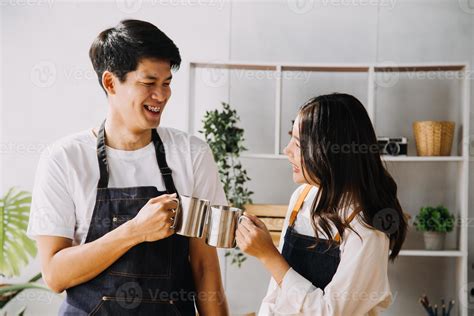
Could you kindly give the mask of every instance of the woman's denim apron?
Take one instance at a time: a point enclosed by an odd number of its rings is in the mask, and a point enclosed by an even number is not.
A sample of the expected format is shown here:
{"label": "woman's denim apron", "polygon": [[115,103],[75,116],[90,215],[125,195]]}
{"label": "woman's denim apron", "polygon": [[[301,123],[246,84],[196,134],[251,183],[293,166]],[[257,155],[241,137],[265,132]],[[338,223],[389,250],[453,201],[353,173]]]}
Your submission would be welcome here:
{"label": "woman's denim apron", "polygon": [[[93,279],[77,286],[67,289],[67,297],[60,310],[59,315],[195,315],[194,296],[195,298],[194,286],[189,259],[189,241],[187,237],[174,234],[169,237],[158,241],[141,243],[132,248],[105,270]],[[100,171],[100,179],[98,183],[96,202],[89,230],[85,242],[92,242],[136,216],[142,207],[152,198],[165,194],[177,193],[172,177],[171,171],[168,167],[163,144],[156,130],[152,128],[152,138],[155,148],[157,162],[165,184],[166,192],[158,191],[156,187],[150,186],[119,188],[108,188],[108,167],[106,154],[104,121],[98,134],[97,149]]]}
{"label": "woman's denim apron", "polygon": [[[292,269],[311,282],[314,286],[323,290],[329,284],[337,270],[340,260],[340,247],[329,244],[328,240],[320,239],[310,236],[298,234],[294,229],[294,223],[306,197],[312,187],[308,184],[303,190],[298,199],[293,209],[284,239],[284,244],[282,254]],[[348,219],[348,222],[352,221],[357,212],[353,212]],[[333,240],[340,242],[340,237],[338,233]]]}

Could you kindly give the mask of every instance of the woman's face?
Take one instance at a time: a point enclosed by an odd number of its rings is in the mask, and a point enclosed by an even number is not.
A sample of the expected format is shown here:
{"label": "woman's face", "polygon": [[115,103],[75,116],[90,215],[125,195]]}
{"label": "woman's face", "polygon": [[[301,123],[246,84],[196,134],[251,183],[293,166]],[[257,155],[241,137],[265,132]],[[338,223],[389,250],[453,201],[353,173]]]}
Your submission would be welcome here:
{"label": "woman's face", "polygon": [[307,182],[303,175],[301,164],[301,154],[299,132],[299,116],[297,116],[294,122],[292,130],[292,136],[289,143],[284,149],[284,153],[288,158],[289,161],[292,165],[292,169],[293,173],[292,175],[294,183],[303,184]]}

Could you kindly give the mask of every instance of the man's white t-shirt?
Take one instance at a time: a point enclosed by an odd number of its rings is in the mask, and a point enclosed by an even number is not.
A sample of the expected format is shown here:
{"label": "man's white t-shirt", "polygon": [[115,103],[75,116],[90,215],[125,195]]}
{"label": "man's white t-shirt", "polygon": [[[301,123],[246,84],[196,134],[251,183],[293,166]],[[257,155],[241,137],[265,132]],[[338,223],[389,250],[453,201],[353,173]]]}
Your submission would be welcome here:
{"label": "man's white t-shirt", "polygon": [[[27,233],[30,238],[40,235],[67,237],[73,240],[74,246],[85,242],[95,204],[99,177],[99,168],[97,154],[97,139],[91,129],[64,138],[49,146],[42,154],[37,170],[33,192],[29,224]],[[174,129],[161,127],[157,130],[164,144],[167,162],[172,172],[175,186],[179,194],[206,199],[217,205],[227,205],[226,199],[212,153],[207,143],[196,137]],[[158,166],[153,141],[146,146],[134,151],[119,150],[107,147],[106,151],[109,168],[109,188],[148,186],[154,186],[160,191],[166,191],[164,181]]]}

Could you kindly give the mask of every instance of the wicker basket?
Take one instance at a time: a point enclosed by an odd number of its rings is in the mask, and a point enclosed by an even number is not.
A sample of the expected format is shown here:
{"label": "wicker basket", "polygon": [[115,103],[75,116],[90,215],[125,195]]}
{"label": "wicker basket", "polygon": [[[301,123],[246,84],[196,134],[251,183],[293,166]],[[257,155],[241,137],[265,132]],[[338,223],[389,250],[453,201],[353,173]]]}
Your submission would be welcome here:
{"label": "wicker basket", "polygon": [[420,156],[450,156],[452,146],[455,124],[454,122],[446,121],[418,121],[413,123],[413,128],[416,144],[417,154]]}

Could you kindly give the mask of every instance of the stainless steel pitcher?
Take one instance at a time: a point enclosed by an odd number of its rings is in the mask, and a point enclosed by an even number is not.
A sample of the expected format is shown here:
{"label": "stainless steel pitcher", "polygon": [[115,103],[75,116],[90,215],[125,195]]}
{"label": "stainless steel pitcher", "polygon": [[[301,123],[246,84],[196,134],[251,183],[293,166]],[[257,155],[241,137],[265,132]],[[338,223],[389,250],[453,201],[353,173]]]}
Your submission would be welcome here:
{"label": "stainless steel pitcher", "polygon": [[236,231],[239,219],[243,215],[243,210],[237,208],[225,206],[217,206],[215,205],[210,207],[207,218],[207,222],[206,243],[211,246],[219,248],[234,248],[236,245]]}
{"label": "stainless steel pitcher", "polygon": [[174,225],[176,233],[183,236],[201,238],[203,237],[203,233],[206,223],[206,219],[210,203],[208,200],[201,199],[184,195],[180,195],[180,199],[178,207],[176,210],[175,221]]}

